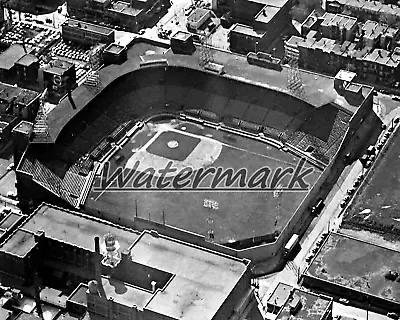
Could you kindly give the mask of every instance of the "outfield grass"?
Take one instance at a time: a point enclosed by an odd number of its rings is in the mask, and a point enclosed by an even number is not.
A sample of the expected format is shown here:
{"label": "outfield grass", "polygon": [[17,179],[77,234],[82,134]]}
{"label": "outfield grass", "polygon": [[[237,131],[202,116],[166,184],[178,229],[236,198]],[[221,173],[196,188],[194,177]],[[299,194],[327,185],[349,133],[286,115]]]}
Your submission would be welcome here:
{"label": "outfield grass", "polygon": [[[181,191],[173,190],[160,192],[152,190],[146,191],[92,193],[91,197],[98,198],[97,202],[104,203],[114,208],[116,214],[134,218],[134,202],[138,207],[138,216],[162,223],[164,216],[166,224],[200,234],[206,235],[210,227],[211,219],[216,242],[224,243],[272,234],[276,231],[282,230],[305,196],[307,192],[283,192],[280,197],[275,197],[273,192],[267,191],[260,192],[202,191]],[[188,137],[185,132],[210,137],[223,143],[222,151],[212,165],[214,167],[231,168],[235,170],[246,168],[250,175],[262,167],[267,167],[273,170],[279,167],[295,167],[299,160],[297,157],[256,141],[251,140],[236,136],[227,137],[225,133],[210,128],[206,128],[189,123],[174,120],[169,125],[182,132],[164,131],[147,147],[147,151],[166,157],[180,160],[186,158],[197,144],[197,138]],[[119,164],[123,166],[136,149],[143,148],[157,132],[151,124],[136,135],[119,153],[124,155],[124,161]],[[218,210],[204,207],[204,199],[218,202]],[[172,140],[180,141],[180,147],[175,149],[165,148],[166,143]],[[306,178],[312,186],[321,173],[316,171]],[[210,176],[201,183],[200,187],[209,187],[211,183]],[[290,178],[284,178],[281,183],[286,185]],[[111,166],[115,168],[117,164],[111,160]]]}

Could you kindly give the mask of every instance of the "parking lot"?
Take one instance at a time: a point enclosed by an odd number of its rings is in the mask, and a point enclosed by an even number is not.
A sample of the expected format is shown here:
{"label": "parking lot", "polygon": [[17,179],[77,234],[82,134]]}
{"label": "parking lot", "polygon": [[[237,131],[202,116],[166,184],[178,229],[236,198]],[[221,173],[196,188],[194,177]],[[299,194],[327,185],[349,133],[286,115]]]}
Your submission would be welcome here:
{"label": "parking lot", "polygon": [[61,36],[60,32],[56,31],[56,30],[34,25],[26,22],[15,22],[12,27],[0,40],[3,48],[5,48],[13,44],[25,45],[27,49],[32,49],[34,54],[40,54],[46,49],[56,42]]}

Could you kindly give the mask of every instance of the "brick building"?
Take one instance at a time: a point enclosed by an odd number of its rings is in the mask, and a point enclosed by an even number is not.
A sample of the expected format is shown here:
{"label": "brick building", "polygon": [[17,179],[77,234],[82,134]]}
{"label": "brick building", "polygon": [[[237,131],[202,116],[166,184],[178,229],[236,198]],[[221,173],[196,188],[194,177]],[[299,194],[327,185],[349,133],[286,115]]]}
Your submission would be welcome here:
{"label": "brick building", "polygon": [[358,24],[355,18],[339,14],[326,13],[322,18],[310,15],[302,25],[302,37],[294,36],[285,42],[285,53],[287,57],[297,55],[300,67],[334,75],[341,69],[346,69],[357,73],[360,78],[373,82],[379,81],[384,84],[399,80],[399,64],[400,56],[397,47],[400,37],[400,30],[369,20]]}
{"label": "brick building", "polygon": [[[139,319],[145,320],[156,319],[196,319],[200,314],[202,319],[218,320],[241,317],[249,305],[255,303],[253,291],[250,285],[251,274],[248,260],[231,257],[161,235],[154,231],[137,232],[89,216],[48,205],[43,203],[15,232],[0,244],[0,272],[19,278],[29,285],[35,270],[43,284],[55,289],[71,291],[76,288],[67,304],[68,311],[83,311],[85,307],[82,303],[87,304],[88,313],[84,318],[94,318],[130,320]],[[85,300],[82,296],[85,287],[80,283],[88,283]],[[79,291],[81,298],[77,298]]]}
{"label": "brick building", "polygon": [[266,49],[281,32],[286,27],[289,20],[289,12],[292,1],[283,0],[281,1],[247,1],[242,0],[238,1],[218,1],[218,10],[223,11],[228,11],[232,22],[238,22],[230,31],[229,35],[230,45],[230,49],[234,52],[245,53]]}
{"label": "brick building", "polygon": [[79,44],[90,46],[100,43],[109,44],[114,42],[115,38],[114,30],[112,29],[85,22],[73,19],[69,19],[62,24],[62,38],[66,41],[70,41]]}
{"label": "brick building", "polygon": [[154,19],[158,17],[163,10],[170,6],[170,2],[167,0],[139,0],[121,1],[99,0],[79,1],[81,0],[68,0],[68,11],[71,16],[78,19],[82,19],[86,21],[92,21],[96,23],[97,20],[110,23],[120,28],[124,28],[131,32],[135,32],[149,24],[151,24]]}
{"label": "brick building", "polygon": [[361,21],[370,20],[374,20],[376,21],[385,20],[393,22],[400,20],[400,9],[397,5],[389,4],[385,4],[381,2],[377,1],[359,0],[326,0],[326,11],[330,13],[340,13],[347,12],[345,13],[358,17]]}
{"label": "brick building", "polygon": [[15,84],[17,81],[17,70],[16,63],[24,56],[30,53],[33,50],[25,48],[21,45],[17,44],[13,44],[6,50],[0,54],[0,81],[11,84]]}

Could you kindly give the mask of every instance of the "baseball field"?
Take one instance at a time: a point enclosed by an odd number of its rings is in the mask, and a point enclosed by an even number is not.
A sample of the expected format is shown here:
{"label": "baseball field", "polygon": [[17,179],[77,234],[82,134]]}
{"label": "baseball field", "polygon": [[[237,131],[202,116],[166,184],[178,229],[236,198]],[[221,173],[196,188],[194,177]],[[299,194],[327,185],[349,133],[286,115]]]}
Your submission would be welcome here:
{"label": "baseball field", "polygon": [[[246,239],[257,238],[273,234],[282,230],[321,173],[309,163],[302,163],[301,159],[293,154],[279,150],[267,144],[254,140],[200,125],[175,119],[147,124],[142,130],[138,132],[108,161],[107,168],[102,175],[97,177],[89,199],[98,206],[112,207],[115,214],[131,217],[137,216],[206,236],[209,230],[213,231],[216,243],[231,243]],[[309,172],[304,178],[307,188],[297,183],[293,183],[296,169]],[[229,180],[229,173],[233,179]]]}

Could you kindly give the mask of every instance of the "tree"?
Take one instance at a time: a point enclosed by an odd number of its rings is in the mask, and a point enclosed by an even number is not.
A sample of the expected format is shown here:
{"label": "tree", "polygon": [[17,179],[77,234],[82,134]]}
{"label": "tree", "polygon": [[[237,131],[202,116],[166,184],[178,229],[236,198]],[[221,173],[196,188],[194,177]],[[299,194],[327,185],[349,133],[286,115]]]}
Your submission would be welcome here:
{"label": "tree", "polygon": [[292,19],[293,19],[301,23],[302,23],[313,10],[315,10],[319,13],[322,12],[322,1],[320,0],[299,0],[297,4],[293,6],[290,12]]}
{"label": "tree", "polygon": [[380,14],[379,21],[380,23],[388,25],[389,27],[398,28],[400,27],[400,20],[396,17],[392,15],[388,15],[382,14],[381,16]]}

